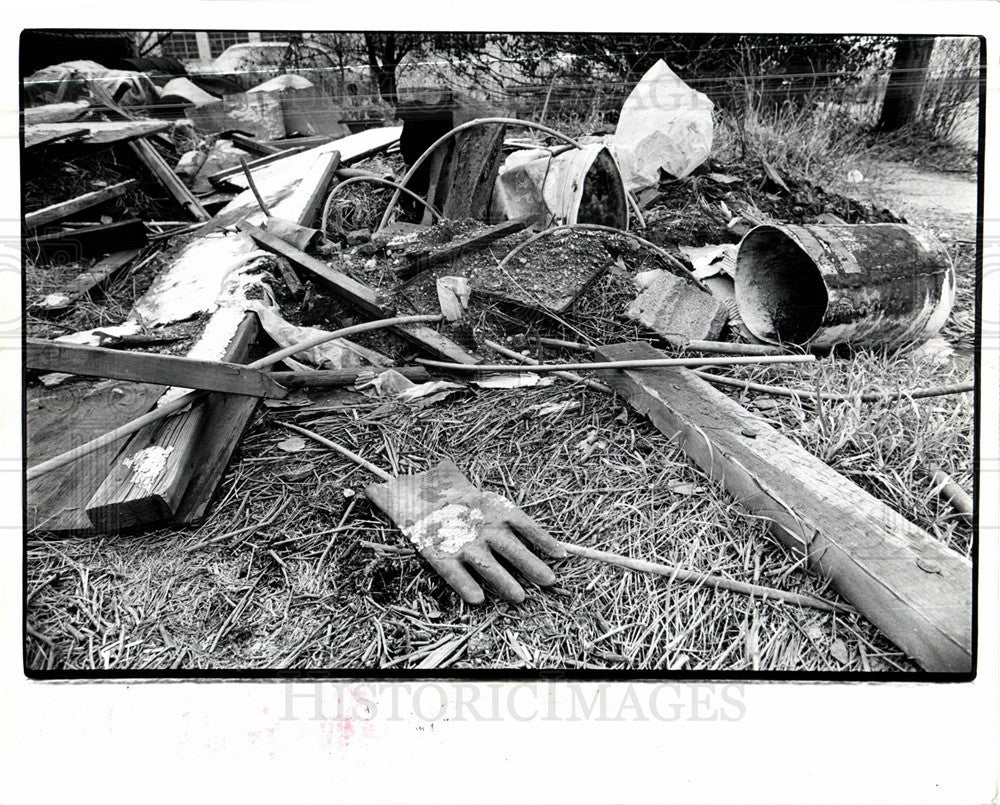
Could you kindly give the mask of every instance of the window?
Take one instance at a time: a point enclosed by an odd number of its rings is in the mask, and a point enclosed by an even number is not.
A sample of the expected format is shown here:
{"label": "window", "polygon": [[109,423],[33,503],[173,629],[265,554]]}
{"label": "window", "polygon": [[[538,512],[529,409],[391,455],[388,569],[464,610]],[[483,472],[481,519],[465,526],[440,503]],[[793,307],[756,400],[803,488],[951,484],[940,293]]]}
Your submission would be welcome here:
{"label": "window", "polygon": [[247,32],[228,31],[213,31],[208,33],[210,49],[211,54],[213,58],[217,57],[229,47],[236,44],[249,42],[249,36]]}
{"label": "window", "polygon": [[197,60],[199,56],[196,33],[192,32],[172,32],[160,44],[163,55],[173,57],[182,62]]}

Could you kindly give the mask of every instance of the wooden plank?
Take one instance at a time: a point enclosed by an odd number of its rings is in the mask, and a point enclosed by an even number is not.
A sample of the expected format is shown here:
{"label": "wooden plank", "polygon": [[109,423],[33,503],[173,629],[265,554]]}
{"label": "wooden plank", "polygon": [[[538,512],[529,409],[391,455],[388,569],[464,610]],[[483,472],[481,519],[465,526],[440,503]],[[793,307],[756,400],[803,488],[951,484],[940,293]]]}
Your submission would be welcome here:
{"label": "wooden plank", "polygon": [[115,275],[118,271],[132,263],[141,252],[138,248],[114,252],[101,260],[89,270],[81,273],[67,284],[63,290],[48,295],[40,302],[30,307],[32,310],[42,312],[53,312],[65,309],[77,300],[90,293]]}
{"label": "wooden plank", "polygon": [[128,120],[126,121],[99,121],[29,124],[25,126],[25,138],[26,148],[34,147],[41,142],[63,141],[72,137],[80,137],[80,144],[100,146],[141,138],[164,131],[170,127],[170,123],[164,121],[142,120]]}
{"label": "wooden plank", "polygon": [[334,292],[368,315],[374,318],[385,318],[388,314],[387,309],[382,305],[378,295],[372,288],[329,266],[324,262],[290,245],[262,229],[247,222],[241,222],[236,228],[252,237],[259,245],[288,259],[294,264],[310,272],[326,282]]}
{"label": "wooden plank", "polygon": [[[309,147],[307,145],[282,151],[278,149],[263,156],[247,163],[251,171],[305,150]],[[207,177],[208,181],[214,185],[221,186],[229,184],[228,179],[236,175],[243,175],[243,169],[241,164],[215,172]],[[237,144],[234,138],[234,144]]]}
{"label": "wooden plank", "polygon": [[[972,619],[972,565],[968,559],[951,550],[772,428],[769,424],[685,369],[601,371],[604,380],[624,396],[634,409],[649,416],[656,428],[678,442],[689,458],[713,478],[721,482],[742,508],[769,521],[778,540],[806,558],[810,568],[830,578],[834,587],[889,638],[927,671],[967,674],[973,670]],[[646,344],[623,344],[598,349],[601,360],[646,359],[664,355]]]}
{"label": "wooden plank", "polygon": [[[118,531],[167,521],[188,522],[193,510],[203,512],[221,477],[242,432],[259,402],[258,398],[239,395],[213,393],[205,396],[192,408],[150,425],[135,434],[122,451],[107,477],[87,504],[87,514],[96,529],[103,531]],[[225,360],[231,363],[243,363],[258,332],[256,315],[250,313],[240,326],[226,351]],[[160,471],[154,477],[135,471],[136,459],[144,452],[164,459],[155,467]]]}
{"label": "wooden plank", "polygon": [[[390,318],[393,311],[382,304],[378,294],[374,289],[330,267],[320,260],[278,239],[261,229],[243,221],[238,227],[262,246],[288,259],[294,264],[311,272],[326,282],[333,291],[373,319]],[[458,344],[425,325],[406,325],[392,328],[398,333],[420,347],[453,361],[468,364],[479,363],[478,359]]]}
{"label": "wooden plank", "polygon": [[120,531],[153,524],[172,518],[193,472],[199,438],[206,420],[204,405],[198,400],[190,410],[153,423],[135,434],[123,450],[114,466],[87,505],[87,516],[98,531]]}
{"label": "wooden plank", "polygon": [[109,224],[84,227],[29,238],[25,241],[29,255],[36,253],[48,260],[68,263],[89,255],[110,253],[128,249],[134,249],[145,245],[147,241],[146,230],[141,220],[134,219]]}
{"label": "wooden plank", "polygon": [[128,144],[138,157],[178,202],[195,220],[208,221],[211,217],[191,192],[179,179],[156,149],[146,139],[140,139]]}
{"label": "wooden plank", "polygon": [[78,375],[127,380],[193,389],[224,392],[276,399],[287,396],[287,391],[261,371],[232,363],[208,361],[146,352],[129,352],[27,337],[25,354],[26,366],[31,369],[61,372]]}
{"label": "wooden plank", "polygon": [[319,205],[324,201],[331,182],[340,164],[340,154],[335,150],[318,159],[308,183],[304,181],[297,190],[279,210],[279,216],[300,222],[302,226],[310,227],[315,223]]}
{"label": "wooden plank", "polygon": [[135,187],[137,183],[133,178],[77,197],[64,202],[59,203],[28,213],[24,214],[24,223],[28,229],[35,229],[45,225],[59,221],[77,213],[121,196]]}
{"label": "wooden plank", "polygon": [[[165,389],[161,386],[115,381],[85,382],[81,381],[48,388],[28,386],[25,396],[27,446],[26,455],[29,465],[63,453],[134,419],[148,410]],[[26,486],[26,524],[28,532],[83,533],[93,532],[92,525],[86,514],[86,505],[106,476],[122,446],[115,443],[62,468],[28,482]]]}
{"label": "wooden plank", "polygon": [[[208,395],[203,404],[205,421],[200,437],[199,449],[192,475],[174,515],[174,522],[193,523],[202,518],[237,446],[259,403],[259,399],[243,395],[215,393]],[[242,322],[225,356],[226,360],[235,363],[246,363],[260,330],[256,314],[249,314]]]}
{"label": "wooden plank", "polygon": [[484,245],[528,228],[534,220],[534,215],[521,218],[505,221],[487,228],[480,233],[436,249],[423,250],[415,254],[408,255],[405,263],[394,271],[400,279],[409,279],[427,269],[458,257]]}
{"label": "wooden plank", "polygon": [[26,126],[23,132],[25,150],[37,148],[59,142],[63,142],[71,140],[78,140],[88,133],[88,128],[78,127],[61,130],[52,130],[47,128],[32,126]]}

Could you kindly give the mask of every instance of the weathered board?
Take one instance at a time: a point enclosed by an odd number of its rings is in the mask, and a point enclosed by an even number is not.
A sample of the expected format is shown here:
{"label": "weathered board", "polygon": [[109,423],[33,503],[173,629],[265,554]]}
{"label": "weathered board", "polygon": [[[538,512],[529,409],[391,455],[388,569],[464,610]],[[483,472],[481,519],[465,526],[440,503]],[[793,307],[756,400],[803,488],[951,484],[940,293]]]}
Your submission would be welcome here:
{"label": "weathered board", "polygon": [[167,130],[170,126],[170,122],[147,120],[130,120],[126,121],[79,121],[56,123],[29,124],[25,126],[25,147],[30,148],[44,142],[62,141],[79,137],[79,143],[87,145],[106,145],[136,139]]}
{"label": "weathered board", "polygon": [[[649,416],[656,428],[677,442],[691,460],[724,486],[742,508],[769,521],[778,540],[807,559],[811,568],[830,578],[834,587],[889,638],[927,671],[967,674],[975,669],[972,630],[972,562],[938,541],[772,428],[763,418],[748,411],[687,370],[666,368],[655,370],[608,370],[599,374],[639,412]],[[646,359],[664,355],[646,344],[626,344],[602,347],[597,354],[601,360]]]}
{"label": "weathered board", "polygon": [[120,270],[131,263],[141,252],[135,249],[114,252],[98,262],[90,269],[79,274],[61,290],[48,295],[31,308],[40,312],[53,312],[65,309],[77,300],[90,293],[113,277]]}
{"label": "weathered board", "polygon": [[283,398],[288,392],[261,371],[232,363],[207,361],[147,352],[129,352],[98,347],[57,342],[29,337],[26,341],[26,364],[28,368],[87,376],[128,380],[202,390],[216,391],[268,398]]}
{"label": "weathered board", "polygon": [[[165,389],[161,386],[108,380],[100,382],[66,383],[50,388],[31,386],[26,390],[25,401],[27,433],[27,454],[32,464],[51,458],[131,421],[148,410]],[[86,513],[86,505],[107,474],[122,446],[119,442],[84,457],[60,469],[28,482],[26,488],[27,528],[29,532],[84,533],[93,530]]]}
{"label": "weathered board", "polygon": [[136,184],[136,180],[132,179],[91,192],[86,193],[69,200],[62,202],[25,214],[24,219],[25,226],[29,229],[35,229],[50,223],[57,222],[75,214],[119,197],[130,191]]}

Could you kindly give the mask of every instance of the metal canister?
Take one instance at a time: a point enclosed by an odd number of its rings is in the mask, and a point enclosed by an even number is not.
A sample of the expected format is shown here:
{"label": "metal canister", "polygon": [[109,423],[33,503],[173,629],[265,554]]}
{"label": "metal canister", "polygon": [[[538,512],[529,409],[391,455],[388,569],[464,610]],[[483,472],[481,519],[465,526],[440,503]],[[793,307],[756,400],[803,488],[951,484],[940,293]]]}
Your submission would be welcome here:
{"label": "metal canister", "polygon": [[741,318],[752,334],[765,341],[828,348],[840,344],[897,347],[926,340],[939,332],[950,314],[955,294],[955,270],[945,248],[937,239],[912,226],[896,224],[846,225],[761,225],[748,232],[740,243],[735,268],[735,296]]}

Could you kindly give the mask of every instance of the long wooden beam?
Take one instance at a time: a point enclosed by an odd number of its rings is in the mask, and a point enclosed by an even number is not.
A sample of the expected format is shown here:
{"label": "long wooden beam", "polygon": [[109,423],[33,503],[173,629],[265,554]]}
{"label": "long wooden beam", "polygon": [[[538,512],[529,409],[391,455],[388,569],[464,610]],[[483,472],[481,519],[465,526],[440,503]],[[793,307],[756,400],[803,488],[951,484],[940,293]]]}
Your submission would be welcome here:
{"label": "long wooden beam", "polygon": [[[748,411],[686,369],[670,368],[654,370],[610,370],[600,373],[605,381],[623,395],[634,409],[648,416],[660,431],[677,441],[689,458],[713,478],[721,482],[742,508],[768,521],[779,541],[806,558],[811,568],[830,578],[834,587],[888,637],[927,671],[967,674],[975,669],[972,630],[972,565],[970,560],[949,548],[773,429],[764,419]],[[597,355],[603,360],[647,359],[663,356],[647,344],[626,344],[600,348]]]}
{"label": "long wooden beam", "polygon": [[29,337],[26,341],[26,366],[31,369],[62,372],[78,375],[127,380],[193,389],[225,392],[265,398],[284,398],[288,391],[261,371],[233,363],[208,361],[146,352],[128,352],[98,347],[65,343]]}
{"label": "long wooden beam", "polygon": [[155,148],[143,137],[129,143],[130,147],[150,171],[177,201],[191,216],[195,221],[209,221],[211,217],[190,190],[184,185]]}

